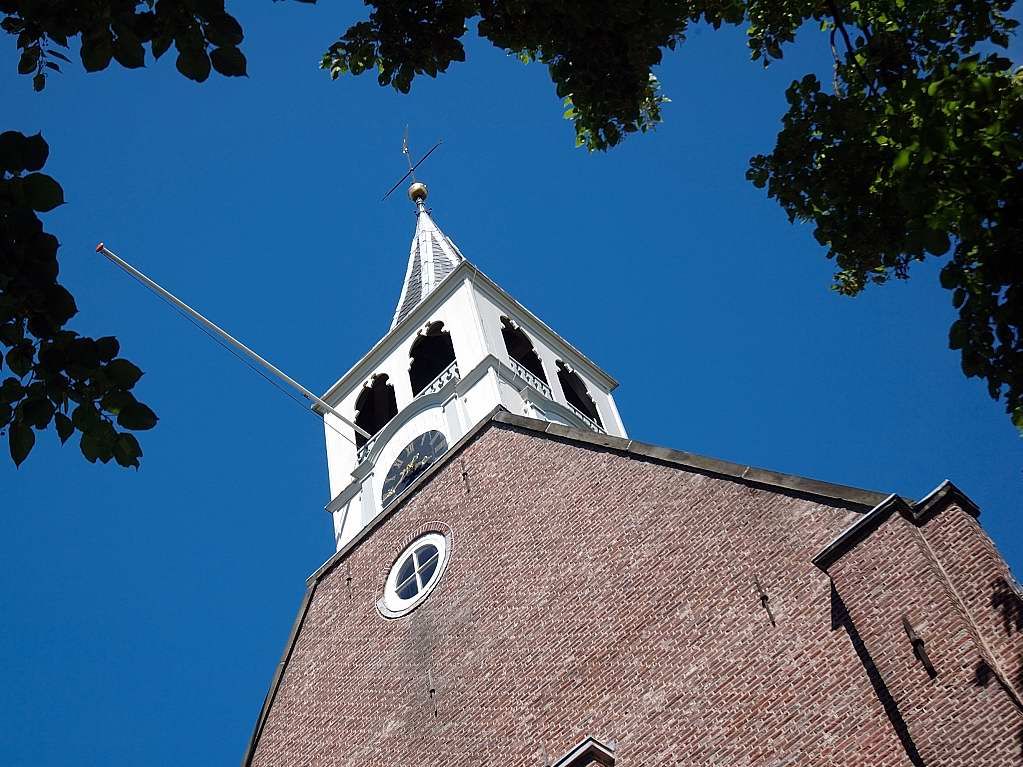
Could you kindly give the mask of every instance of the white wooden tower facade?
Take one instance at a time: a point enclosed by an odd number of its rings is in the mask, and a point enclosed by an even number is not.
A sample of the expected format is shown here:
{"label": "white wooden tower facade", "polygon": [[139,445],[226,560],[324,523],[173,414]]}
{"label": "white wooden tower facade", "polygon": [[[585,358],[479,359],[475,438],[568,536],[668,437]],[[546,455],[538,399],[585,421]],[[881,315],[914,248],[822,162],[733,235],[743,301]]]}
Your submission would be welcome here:
{"label": "white wooden tower facade", "polygon": [[325,402],[373,435],[368,441],[327,412],[324,417],[331,500],[327,508],[333,515],[336,545],[339,549],[373,520],[431,462],[498,406],[517,414],[623,437],[626,433],[611,393],[618,383],[469,262],[435,223],[426,207],[426,186],[415,182],[408,192],[417,208],[417,222],[404,282],[389,332],[321,397]]}

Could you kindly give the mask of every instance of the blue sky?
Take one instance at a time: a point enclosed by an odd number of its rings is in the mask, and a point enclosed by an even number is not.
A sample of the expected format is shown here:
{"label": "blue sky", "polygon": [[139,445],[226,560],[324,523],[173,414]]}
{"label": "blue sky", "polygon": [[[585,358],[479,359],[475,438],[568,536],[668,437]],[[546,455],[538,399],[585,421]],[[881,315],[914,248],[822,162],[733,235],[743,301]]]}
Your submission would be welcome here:
{"label": "blue sky", "polygon": [[945,338],[955,312],[937,281],[938,262],[914,266],[912,279],[846,300],[828,290],[832,268],[807,228],[789,226],[781,209],[743,178],[749,156],[772,148],[789,80],[827,65],[826,40],[811,33],[767,71],[749,62],[741,31],[698,29],[658,72],[671,99],[662,129],[600,156],[573,149],[573,136],[543,67],[526,67],[483,44],[470,43],[469,61],[436,81],[418,81],[408,97],[378,87],[372,77],[333,82],[316,67],[321,52],[361,8],[233,2],[245,29],[250,78],[190,83],[175,72],[172,55],[144,70],[55,75],[42,95],[17,74],[13,38],[2,39],[0,67],[8,130],[42,131],[52,147],[48,169],[63,184],[68,204],[46,217],[61,242],[62,280],[78,298],[77,331],[120,337],[123,353],[147,371],[137,390],[162,420],[144,439],[141,472],[85,463],[75,447],[46,434],[20,470],[0,459],[3,515],[0,648],[7,678],[0,699],[0,760],[11,767],[76,764],[230,764],[240,759],[309,575],[332,552],[322,428],[312,418],[92,251],[99,239],[316,391],[325,390],[386,331],[399,291],[415,217],[402,193],[379,199],[405,169],[399,146],[406,123],[417,153],[443,137],[444,144],[423,168],[435,219],[468,258],[621,382],[616,401],[632,438],[731,460],[919,498],[949,477],[980,503],[984,525],[1017,570],[1023,561],[1016,502],[1023,485],[1023,442],[978,380],[965,380]]}

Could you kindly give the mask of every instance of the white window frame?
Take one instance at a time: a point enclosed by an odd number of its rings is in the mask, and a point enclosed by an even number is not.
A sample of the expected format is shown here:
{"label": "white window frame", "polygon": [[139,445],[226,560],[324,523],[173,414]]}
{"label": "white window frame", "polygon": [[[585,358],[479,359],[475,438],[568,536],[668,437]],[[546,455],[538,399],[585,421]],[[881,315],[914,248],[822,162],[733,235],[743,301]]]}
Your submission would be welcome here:
{"label": "white window frame", "polygon": [[[383,595],[377,602],[377,609],[382,616],[389,619],[399,618],[409,613],[421,604],[435,588],[443,576],[449,558],[450,542],[448,536],[438,532],[432,532],[418,537],[405,548],[393,562],[384,584]],[[437,565],[431,580],[411,598],[403,599],[397,593],[397,579],[399,571],[409,556],[417,549],[426,545],[433,545],[437,550]]]}

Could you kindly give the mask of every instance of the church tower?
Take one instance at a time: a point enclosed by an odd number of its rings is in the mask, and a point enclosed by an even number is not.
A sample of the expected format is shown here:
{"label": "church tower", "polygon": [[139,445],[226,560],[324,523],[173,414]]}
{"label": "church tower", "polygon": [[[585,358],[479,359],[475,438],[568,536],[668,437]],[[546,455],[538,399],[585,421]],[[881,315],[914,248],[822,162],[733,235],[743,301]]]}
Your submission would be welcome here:
{"label": "church tower", "polygon": [[366,438],[328,414],[324,414],[331,501],[326,510],[332,513],[338,550],[356,535],[450,447],[499,406],[514,414],[625,438],[626,434],[612,395],[617,382],[473,265],[435,222],[427,205],[427,185],[416,181],[408,192],[418,214],[402,287],[389,331],[321,398],[372,436]]}
{"label": "church tower", "polygon": [[980,525],[978,505],[948,480],[920,500],[801,477],[640,442],[626,436],[612,397],[615,381],[468,261],[431,218],[425,185],[410,187],[418,218],[405,276],[389,331],[322,399],[337,412],[324,415],[337,551],[312,574],[241,764],[245,767],[392,767],[398,765],[556,767],[1022,767],[1023,699],[1023,597],[1008,567]]}

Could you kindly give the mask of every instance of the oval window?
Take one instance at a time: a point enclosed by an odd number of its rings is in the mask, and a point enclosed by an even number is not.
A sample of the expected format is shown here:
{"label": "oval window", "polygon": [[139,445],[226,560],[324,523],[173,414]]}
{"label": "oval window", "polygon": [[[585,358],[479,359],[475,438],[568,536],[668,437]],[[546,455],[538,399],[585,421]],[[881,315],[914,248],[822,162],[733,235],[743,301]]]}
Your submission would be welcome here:
{"label": "oval window", "polygon": [[415,540],[401,553],[392,566],[385,583],[383,596],[378,603],[378,609],[384,617],[393,618],[405,615],[421,603],[436,586],[442,575],[447,562],[448,544],[447,537],[440,533],[429,533]]}

